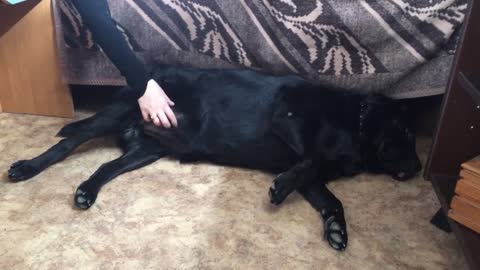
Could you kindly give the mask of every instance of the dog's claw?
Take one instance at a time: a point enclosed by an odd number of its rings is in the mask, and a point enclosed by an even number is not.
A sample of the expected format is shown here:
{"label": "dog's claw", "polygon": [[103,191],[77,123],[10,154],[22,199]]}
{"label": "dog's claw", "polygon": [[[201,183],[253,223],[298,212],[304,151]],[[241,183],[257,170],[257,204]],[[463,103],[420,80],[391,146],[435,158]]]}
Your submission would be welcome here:
{"label": "dog's claw", "polygon": [[274,205],[279,205],[285,200],[288,195],[289,194],[285,194],[282,189],[280,189],[274,185],[273,186],[269,188],[269,190],[268,194],[270,199],[270,203]]}
{"label": "dog's claw", "polygon": [[29,164],[29,160],[20,160],[18,161],[13,163],[9,169],[8,171],[8,175],[9,179],[15,182],[23,181],[31,178],[36,175],[41,171],[36,168],[36,167]]}
{"label": "dog's claw", "polygon": [[284,200],[280,200],[277,195],[278,195],[277,189],[276,191],[274,188],[275,187],[270,187],[269,190],[268,194],[270,199],[270,203],[275,205],[279,205]]}

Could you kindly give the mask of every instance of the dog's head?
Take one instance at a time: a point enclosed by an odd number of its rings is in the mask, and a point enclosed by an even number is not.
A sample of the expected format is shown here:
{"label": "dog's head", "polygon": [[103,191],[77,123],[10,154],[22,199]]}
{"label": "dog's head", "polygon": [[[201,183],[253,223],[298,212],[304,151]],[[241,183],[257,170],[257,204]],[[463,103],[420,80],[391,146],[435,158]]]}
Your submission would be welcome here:
{"label": "dog's head", "polygon": [[367,105],[371,106],[367,118],[368,123],[366,123],[364,128],[367,129],[369,142],[367,153],[367,168],[372,172],[388,174],[397,180],[404,181],[414,177],[421,169],[421,164],[416,151],[416,139],[406,120],[406,109],[397,102],[384,98],[377,98]]}

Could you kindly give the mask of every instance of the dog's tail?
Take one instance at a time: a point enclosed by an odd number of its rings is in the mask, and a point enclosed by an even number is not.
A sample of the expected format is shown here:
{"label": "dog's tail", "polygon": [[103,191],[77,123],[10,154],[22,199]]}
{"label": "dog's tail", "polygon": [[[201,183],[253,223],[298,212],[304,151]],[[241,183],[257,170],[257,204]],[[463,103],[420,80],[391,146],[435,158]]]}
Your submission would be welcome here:
{"label": "dog's tail", "polygon": [[129,93],[130,91],[121,90],[115,97],[113,102],[104,109],[90,117],[85,119],[73,122],[64,126],[56,135],[60,137],[70,137],[76,134],[85,133],[93,133],[97,136],[104,136],[114,132],[123,127],[129,122],[138,118],[140,119],[141,115],[136,98],[132,97]]}

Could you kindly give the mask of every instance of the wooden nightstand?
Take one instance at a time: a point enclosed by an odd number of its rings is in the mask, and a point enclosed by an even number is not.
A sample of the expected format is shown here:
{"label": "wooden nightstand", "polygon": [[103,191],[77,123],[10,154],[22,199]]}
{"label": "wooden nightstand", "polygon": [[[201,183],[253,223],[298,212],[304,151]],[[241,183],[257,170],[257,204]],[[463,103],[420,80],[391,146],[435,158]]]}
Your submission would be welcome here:
{"label": "wooden nightstand", "polygon": [[11,5],[0,3],[0,112],[8,112],[55,116],[70,117],[74,115],[71,95],[67,86],[63,83],[56,48],[54,24],[52,14],[52,5],[51,0],[27,0],[19,4]]}
{"label": "wooden nightstand", "polygon": [[[455,187],[459,178],[461,164],[480,154],[480,65],[478,61],[480,57],[480,53],[478,49],[480,45],[480,0],[469,0],[470,11],[466,18],[466,25],[461,44],[457,51],[454,65],[451,73],[446,95],[444,97],[441,114],[438,124],[432,148],[425,171],[425,178],[431,181],[442,205],[442,209],[446,213],[450,208],[450,204],[455,192]],[[480,269],[480,235],[452,220],[448,220],[466,256],[470,269],[475,270]]]}

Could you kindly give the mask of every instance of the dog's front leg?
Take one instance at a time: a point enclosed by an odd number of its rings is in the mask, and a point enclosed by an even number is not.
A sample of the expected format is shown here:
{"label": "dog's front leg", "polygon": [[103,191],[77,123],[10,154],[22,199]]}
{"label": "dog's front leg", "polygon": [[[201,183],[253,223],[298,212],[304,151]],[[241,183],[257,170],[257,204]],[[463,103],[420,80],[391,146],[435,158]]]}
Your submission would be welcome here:
{"label": "dog's front leg", "polygon": [[347,246],[348,238],[343,206],[340,200],[338,200],[332,192],[328,189],[324,183],[312,181],[297,189],[298,191],[311,205],[315,209],[321,214],[324,222],[324,236],[329,243],[331,247],[342,252]]}
{"label": "dog's front leg", "polygon": [[287,196],[298,188],[304,185],[310,181],[315,178],[314,171],[311,160],[305,160],[297,164],[287,171],[280,174],[273,180],[273,183],[269,190],[270,203],[277,205],[281,204],[286,198]]}

